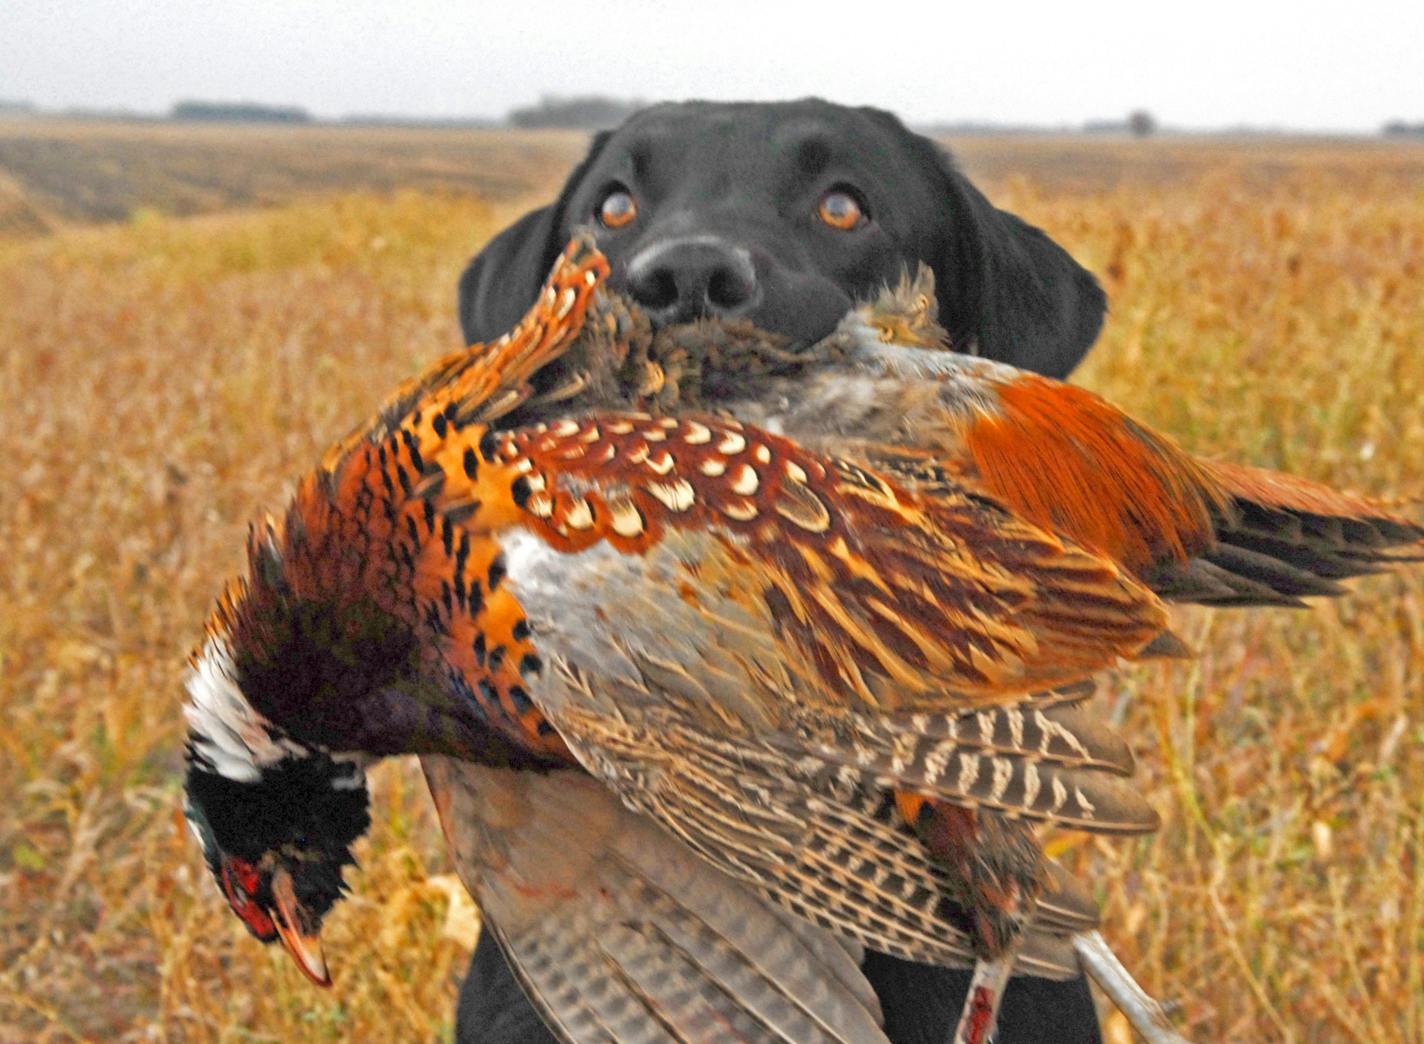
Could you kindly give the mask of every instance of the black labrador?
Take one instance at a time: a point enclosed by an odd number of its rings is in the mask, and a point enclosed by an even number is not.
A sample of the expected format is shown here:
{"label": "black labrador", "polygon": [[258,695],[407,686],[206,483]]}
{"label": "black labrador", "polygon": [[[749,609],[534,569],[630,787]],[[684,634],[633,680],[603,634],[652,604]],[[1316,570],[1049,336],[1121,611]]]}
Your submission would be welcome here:
{"label": "black labrador", "polygon": [[[459,284],[459,313],[467,343],[492,339],[511,327],[532,303],[548,270],[576,227],[590,227],[612,265],[611,284],[638,300],[658,325],[704,316],[742,318],[805,343],[826,335],[852,305],[923,261],[935,270],[939,313],[955,347],[1057,377],[1066,376],[1096,340],[1107,305],[1095,278],[1042,231],[993,206],[956,167],[946,152],[886,112],[810,100],[772,104],[696,102],[660,105],[637,113],[615,131],[599,134],[554,203],[531,212],[493,239],[470,263]],[[935,969],[871,953],[863,966],[882,1003],[888,1033],[897,1043],[940,1044],[950,1038],[967,989],[969,972]],[[488,934],[481,938],[460,997],[456,1038],[463,1044],[549,1044],[553,1039],[523,995]],[[1017,978],[1005,994],[997,1042],[1097,1042],[1101,1037],[1085,979],[1062,983]]]}

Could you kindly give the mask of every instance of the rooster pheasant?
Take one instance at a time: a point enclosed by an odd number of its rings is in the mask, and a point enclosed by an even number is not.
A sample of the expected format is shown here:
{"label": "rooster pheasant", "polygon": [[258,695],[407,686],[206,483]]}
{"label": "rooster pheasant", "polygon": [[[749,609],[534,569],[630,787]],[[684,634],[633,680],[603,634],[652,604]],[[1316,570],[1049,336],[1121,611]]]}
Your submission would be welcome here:
{"label": "rooster pheasant", "polygon": [[598,288],[607,264],[579,242],[563,256],[533,312],[499,343],[451,355],[402,388],[302,480],[285,514],[251,530],[247,572],[222,595],[189,671],[187,815],[222,892],[255,937],[281,942],[314,981],[330,981],[317,938],[368,818],[364,766],[382,754],[421,754],[451,850],[486,922],[550,1025],[566,1039],[881,1040],[876,1000],[856,967],[863,946],[929,963],[978,963],[986,972],[960,1027],[961,1040],[987,1039],[999,985],[1011,967],[1046,975],[1075,974],[1080,956],[1102,973],[1094,903],[1040,852],[1036,823],[1118,834],[1153,830],[1158,819],[1129,781],[1130,751],[1085,705],[1093,674],[1121,659],[1183,651],[1168,629],[1163,598],[1222,604],[1287,604],[1421,552],[1424,529],[1367,501],[1282,475],[1196,460],[1086,392],[944,350],[915,285],[849,317],[832,338],[803,350],[734,326],[650,332],[633,309]]}

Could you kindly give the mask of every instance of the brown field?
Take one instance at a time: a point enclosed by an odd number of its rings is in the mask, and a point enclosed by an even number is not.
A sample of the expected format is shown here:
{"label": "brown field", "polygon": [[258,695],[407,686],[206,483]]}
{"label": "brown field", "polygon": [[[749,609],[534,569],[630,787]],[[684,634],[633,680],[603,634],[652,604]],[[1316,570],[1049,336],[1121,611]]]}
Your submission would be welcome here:
{"label": "brown field", "polygon": [[[375,772],[374,821],[351,896],[326,929],[337,988],[318,992],[279,953],[253,943],[219,899],[180,820],[180,675],[219,582],[237,568],[244,525],[396,380],[457,341],[453,283],[471,250],[556,183],[582,144],[578,136],[399,131],[181,131],[29,123],[0,125],[0,374],[0,858],[0,1039],[371,1040],[449,1037],[455,990],[477,923],[452,876],[415,766],[391,763]],[[1133,841],[1055,841],[1064,858],[1099,886],[1109,938],[1150,990],[1175,1006],[1180,1027],[1198,1040],[1424,1040],[1424,571],[1360,583],[1356,596],[1305,612],[1182,612],[1178,628],[1202,653],[1196,663],[1126,669],[1111,679],[1109,701],[1139,750],[1141,782],[1165,820],[1157,837]],[[958,151],[994,199],[1046,228],[1104,278],[1114,309],[1100,345],[1078,378],[1203,452],[1286,469],[1360,490],[1424,499],[1424,149],[1359,142],[974,140]]]}
{"label": "brown field", "polygon": [[586,145],[585,134],[552,131],[514,135],[498,130],[449,131],[414,128],[363,128],[239,125],[93,123],[0,118],[0,234],[32,234],[93,221],[122,221],[156,212],[183,216],[284,203],[343,192],[387,192],[400,189],[457,192],[499,203],[555,187]]}

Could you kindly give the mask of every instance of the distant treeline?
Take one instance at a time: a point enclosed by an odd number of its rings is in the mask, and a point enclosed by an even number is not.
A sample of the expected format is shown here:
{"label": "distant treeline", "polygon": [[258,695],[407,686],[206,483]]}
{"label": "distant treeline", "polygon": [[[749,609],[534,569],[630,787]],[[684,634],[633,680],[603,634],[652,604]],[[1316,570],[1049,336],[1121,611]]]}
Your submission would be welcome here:
{"label": "distant treeline", "polygon": [[[0,98],[0,116],[13,117],[54,115],[77,119],[146,122],[165,119],[189,122],[256,123],[300,125],[319,123],[371,127],[417,127],[463,129],[505,126],[534,129],[602,130],[614,127],[648,103],[644,100],[598,95],[563,96],[545,95],[535,104],[510,110],[502,119],[481,116],[429,117],[395,114],[353,114],[335,118],[315,117],[306,108],[249,102],[185,100],[176,103],[166,115],[119,109],[73,108],[49,111],[27,100]],[[1139,108],[1120,118],[1094,119],[1075,125],[1006,124],[989,121],[934,121],[915,124],[917,131],[939,137],[1025,135],[1092,135],[1149,137],[1164,130],[1152,113]],[[1395,119],[1381,125],[1378,133],[1385,138],[1424,138],[1424,123]],[[1186,133],[1272,134],[1293,133],[1290,129],[1235,126]],[[1167,133],[1183,133],[1168,126]]]}
{"label": "distant treeline", "polygon": [[[646,103],[641,101],[600,96],[561,97],[545,96],[536,105],[512,110],[504,119],[506,125],[523,128],[557,128],[597,130],[615,126]],[[308,110],[294,106],[274,106],[250,102],[217,102],[188,100],[175,104],[169,114],[170,120],[181,121],[304,124],[315,122]],[[491,125],[497,121],[473,119],[424,119],[362,114],[341,119],[340,123],[370,125],[472,126]]]}
{"label": "distant treeline", "polygon": [[273,106],[250,102],[213,102],[186,100],[175,103],[170,112],[170,119],[181,121],[305,124],[313,122],[312,116],[303,108],[294,106]]}
{"label": "distant treeline", "polygon": [[633,113],[648,104],[640,100],[595,96],[562,97],[544,96],[537,105],[512,110],[505,119],[512,126],[523,128],[557,128],[591,130],[600,130],[616,126]]}

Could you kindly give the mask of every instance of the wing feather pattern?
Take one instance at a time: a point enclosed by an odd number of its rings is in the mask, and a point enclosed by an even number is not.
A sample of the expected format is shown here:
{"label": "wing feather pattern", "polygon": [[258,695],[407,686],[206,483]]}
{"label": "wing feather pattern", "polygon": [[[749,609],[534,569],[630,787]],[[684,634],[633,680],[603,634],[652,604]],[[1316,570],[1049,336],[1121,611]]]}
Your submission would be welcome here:
{"label": "wing feather pattern", "polygon": [[733,1040],[850,1044],[883,1040],[877,999],[858,968],[859,948],[780,910],[681,846],[651,821],[628,810],[599,782],[574,771],[539,774],[490,769],[438,756],[422,760],[449,844],[487,923],[551,1028],[564,1040],[626,1042]]}
{"label": "wing feather pattern", "polygon": [[[821,458],[734,422],[607,415],[550,428],[470,439],[480,457],[474,469],[445,465],[438,500],[472,532],[487,532],[501,547],[505,588],[519,607],[541,669],[520,684],[584,767],[711,862],[808,920],[886,952],[939,963],[964,963],[975,953],[964,888],[896,813],[894,793],[903,788],[994,813],[1110,831],[1151,829],[1156,817],[1120,778],[1132,765],[1125,747],[1080,710],[1082,675],[1146,645],[1163,627],[1162,609],[1149,593],[1100,560],[991,509],[953,511],[927,504],[863,468]],[[1018,966],[1042,974],[1070,975],[1076,966],[1059,924],[1092,921],[1093,908],[1066,895],[1030,933]],[[823,507],[814,532],[775,508],[788,477]],[[438,460],[463,459],[449,447]]]}

